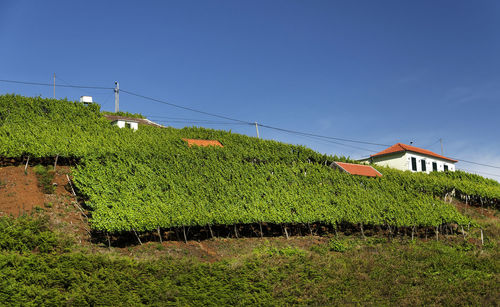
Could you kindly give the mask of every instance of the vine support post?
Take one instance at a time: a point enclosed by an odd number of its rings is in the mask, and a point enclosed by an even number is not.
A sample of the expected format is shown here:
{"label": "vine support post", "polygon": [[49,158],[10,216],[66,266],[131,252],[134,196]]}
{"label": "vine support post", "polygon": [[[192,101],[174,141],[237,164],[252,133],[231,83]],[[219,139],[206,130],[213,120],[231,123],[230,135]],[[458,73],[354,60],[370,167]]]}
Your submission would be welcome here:
{"label": "vine support post", "polygon": [[56,170],[56,168],[58,160],[59,155],[57,154],[55,158],[54,167],[54,173]]}
{"label": "vine support post", "polygon": [[211,238],[214,238],[214,235],[210,224],[208,224],[208,226],[211,236]]}
{"label": "vine support post", "polygon": [[414,234],[415,226],[412,226],[411,231],[411,241],[414,241]]}
{"label": "vine support post", "polygon": [[484,241],[483,232],[482,228],[480,229],[481,239],[481,244],[484,245]]}
{"label": "vine support post", "polygon": [[436,239],[438,242],[439,238],[439,226],[436,226],[435,232],[436,234]]}
{"label": "vine support post", "polygon": [[187,237],[186,233],[185,226],[183,226],[183,230],[184,240],[186,244],[187,242]]}
{"label": "vine support post", "polygon": [[286,223],[284,226],[284,231],[287,239],[288,241],[289,237],[287,230]]}
{"label": "vine support post", "polygon": [[140,238],[137,233],[135,229],[133,229],[133,231],[135,235],[138,240],[138,241],[140,244],[141,246],[142,244],[142,240],[141,242]]}
{"label": "vine support post", "polygon": [[360,223],[360,229],[363,239],[366,240],[365,233],[364,235],[363,223]]}
{"label": "vine support post", "polygon": [[239,238],[236,224],[234,224],[234,229],[235,237],[238,238]]}
{"label": "vine support post", "polygon": [[24,171],[25,173],[26,175],[27,173],[27,169],[30,157],[29,154],[27,160]]}
{"label": "vine support post", "polygon": [[260,231],[260,235],[262,239],[263,237],[263,233],[262,222],[259,222]]}
{"label": "vine support post", "polygon": [[465,241],[465,234],[464,229],[462,224],[461,227],[461,231],[464,239]]}
{"label": "vine support post", "polygon": [[157,228],[157,229],[160,242],[161,244],[162,242],[162,237],[159,225]]}

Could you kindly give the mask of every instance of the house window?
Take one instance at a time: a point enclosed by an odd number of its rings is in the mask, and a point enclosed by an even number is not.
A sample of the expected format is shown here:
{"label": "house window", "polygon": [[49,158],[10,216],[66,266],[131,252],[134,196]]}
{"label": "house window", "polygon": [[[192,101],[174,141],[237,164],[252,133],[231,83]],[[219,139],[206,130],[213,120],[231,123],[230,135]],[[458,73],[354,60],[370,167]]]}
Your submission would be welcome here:
{"label": "house window", "polygon": [[432,170],[434,171],[438,171],[437,163],[436,162],[432,162]]}
{"label": "house window", "polygon": [[444,170],[445,172],[448,171],[448,165],[445,164],[444,166]]}
{"label": "house window", "polygon": [[421,162],[421,170],[422,172],[426,172],[426,163],[425,159],[422,159]]}
{"label": "house window", "polygon": [[125,128],[127,128],[131,129],[131,124],[129,123],[125,123]]}
{"label": "house window", "polygon": [[417,171],[417,162],[415,157],[412,157],[411,159],[412,171]]}

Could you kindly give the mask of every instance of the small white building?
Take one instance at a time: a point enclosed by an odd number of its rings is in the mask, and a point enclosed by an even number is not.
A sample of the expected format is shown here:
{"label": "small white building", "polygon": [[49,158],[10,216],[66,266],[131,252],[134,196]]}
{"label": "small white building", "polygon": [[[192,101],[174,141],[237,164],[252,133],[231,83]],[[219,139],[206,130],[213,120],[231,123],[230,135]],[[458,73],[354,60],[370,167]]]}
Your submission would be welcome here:
{"label": "small white building", "polygon": [[153,126],[156,127],[163,128],[165,127],[161,125],[149,120],[145,118],[132,117],[122,116],[110,114],[105,114],[104,117],[111,122],[112,125],[116,125],[120,128],[128,128],[134,130],[138,130],[140,124],[141,125]]}
{"label": "small white building", "polygon": [[365,159],[359,160],[362,162],[366,162],[389,167],[401,170],[409,170],[413,172],[424,172],[429,173],[432,171],[455,171],[455,163],[459,161],[435,153],[428,150],[409,145],[398,143],[390,147]]}
{"label": "small white building", "polygon": [[134,130],[138,130],[138,121],[136,121],[128,119],[119,119],[111,122],[112,124],[117,126],[120,128],[128,128]]}

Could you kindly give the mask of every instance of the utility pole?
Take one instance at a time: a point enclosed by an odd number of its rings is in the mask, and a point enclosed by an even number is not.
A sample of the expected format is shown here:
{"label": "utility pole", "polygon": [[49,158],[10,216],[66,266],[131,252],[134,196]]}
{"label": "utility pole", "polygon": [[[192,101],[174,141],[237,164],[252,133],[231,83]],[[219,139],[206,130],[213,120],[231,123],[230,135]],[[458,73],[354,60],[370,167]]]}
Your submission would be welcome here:
{"label": "utility pole", "polygon": [[55,93],[56,79],[56,75],[54,72],[53,77],[53,97],[55,100]]}
{"label": "utility pole", "polygon": [[443,147],[442,138],[440,138],[441,150],[441,155],[444,155],[443,151]]}
{"label": "utility pole", "polygon": [[117,81],[115,81],[115,87],[114,91],[115,95],[115,113],[119,112],[119,82]]}
{"label": "utility pole", "polygon": [[259,123],[255,122],[255,126],[257,135],[257,138],[261,138],[259,136],[258,124]]}

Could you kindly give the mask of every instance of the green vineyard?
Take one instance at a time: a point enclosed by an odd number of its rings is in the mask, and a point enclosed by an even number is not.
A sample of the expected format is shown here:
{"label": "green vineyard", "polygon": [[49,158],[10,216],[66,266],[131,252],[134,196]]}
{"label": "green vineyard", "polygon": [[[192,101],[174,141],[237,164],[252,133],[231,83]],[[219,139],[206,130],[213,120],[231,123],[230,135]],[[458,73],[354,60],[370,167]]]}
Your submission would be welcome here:
{"label": "green vineyard", "polygon": [[[136,131],[114,127],[102,115],[98,105],[86,105],[70,101],[6,95],[0,97],[0,155],[4,157],[64,157],[78,160],[72,171],[74,184],[91,212],[91,227],[109,232],[132,231],[147,231],[171,227],[249,224],[255,223],[296,224],[322,223],[332,225],[344,223],[404,227],[437,226],[451,223],[461,225],[471,224],[470,220],[459,213],[454,206],[441,200],[446,195],[460,197],[475,203],[498,207],[500,196],[500,186],[498,182],[464,172],[421,174],[378,168],[385,175],[379,179],[354,176],[334,170],[328,166],[333,161],[350,161],[346,158],[324,155],[307,148],[220,131],[200,128],[177,129],[142,126]],[[183,138],[216,139],[225,147],[189,147]]]}

